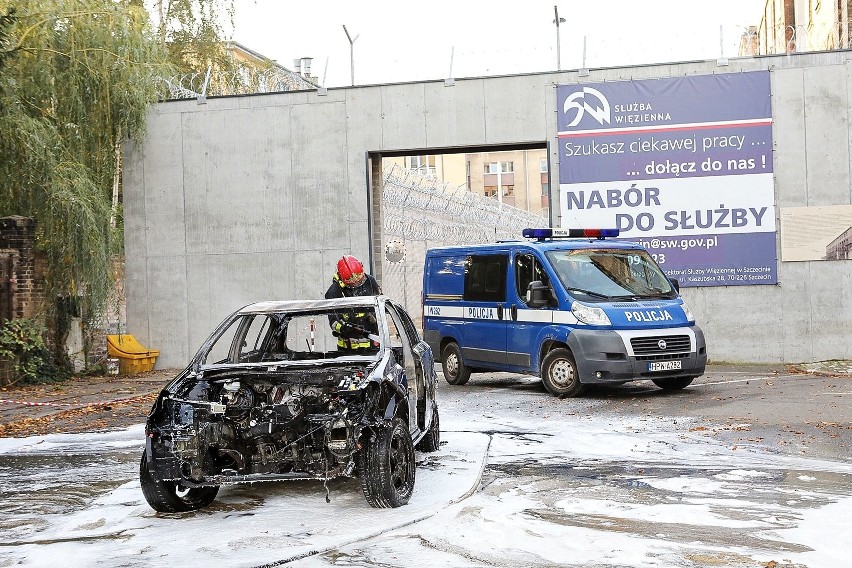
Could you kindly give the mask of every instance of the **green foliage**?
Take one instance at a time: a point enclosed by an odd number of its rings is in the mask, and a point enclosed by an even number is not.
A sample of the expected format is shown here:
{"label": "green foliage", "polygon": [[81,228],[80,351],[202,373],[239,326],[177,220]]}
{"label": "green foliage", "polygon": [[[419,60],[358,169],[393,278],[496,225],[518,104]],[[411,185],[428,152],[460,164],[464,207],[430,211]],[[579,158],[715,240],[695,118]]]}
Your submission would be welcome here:
{"label": "green foliage", "polygon": [[195,74],[204,77],[209,67],[220,72],[233,71],[234,64],[225,48],[223,23],[225,19],[233,28],[234,8],[234,0],[154,0],[152,14],[157,23],[157,35],[160,45],[167,50],[170,63],[176,67],[179,75]]}
{"label": "green foliage", "polygon": [[42,325],[33,319],[15,319],[4,322],[0,327],[0,360],[13,362],[14,376],[11,383],[33,384],[66,380],[71,375],[67,370],[55,364],[45,342],[44,337],[46,331]]}
{"label": "green foliage", "polygon": [[[225,13],[233,19],[233,0],[0,0],[0,216],[21,215],[36,219],[37,247],[47,255],[47,272],[44,292],[47,298],[82,297],[82,315],[89,323],[98,319],[113,290],[111,258],[122,249],[121,203],[113,200],[113,184],[120,167],[121,144],[129,138],[139,143],[144,135],[147,112],[163,86],[162,79],[190,69],[206,70],[209,63],[225,65],[220,22]],[[154,6],[154,26],[145,4]]]}
{"label": "green foliage", "polygon": [[111,224],[113,178],[118,165],[115,149],[125,138],[142,139],[148,105],[157,100],[156,81],[167,67],[146,11],[133,0],[0,0],[0,191],[0,216],[21,215],[36,219],[38,248],[46,252],[48,263],[46,297],[83,296],[87,304],[83,314],[90,318],[97,317],[112,290],[110,257],[120,248],[121,236]]}

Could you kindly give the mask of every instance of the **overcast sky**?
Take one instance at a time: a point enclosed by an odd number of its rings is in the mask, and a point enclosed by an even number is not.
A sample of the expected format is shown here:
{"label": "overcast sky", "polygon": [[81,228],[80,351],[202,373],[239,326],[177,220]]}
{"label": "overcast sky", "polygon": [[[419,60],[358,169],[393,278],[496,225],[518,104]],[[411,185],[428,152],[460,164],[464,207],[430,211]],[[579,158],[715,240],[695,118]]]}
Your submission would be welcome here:
{"label": "overcast sky", "polygon": [[369,84],[436,79],[552,71],[557,69],[557,35],[554,21],[554,4],[565,22],[560,25],[561,69],[576,69],[583,66],[584,36],[586,48],[585,66],[592,68],[736,56],[740,34],[749,25],[759,25],[766,0],[597,0],[586,2],[558,0],[530,0],[523,2],[464,0],[432,0],[420,3],[379,0],[333,0],[291,2],[278,0],[237,0],[233,39],[291,69],[295,58],[313,57],[311,73],[328,87],[348,86],[351,82],[350,47],[343,25],[354,40],[355,84]]}

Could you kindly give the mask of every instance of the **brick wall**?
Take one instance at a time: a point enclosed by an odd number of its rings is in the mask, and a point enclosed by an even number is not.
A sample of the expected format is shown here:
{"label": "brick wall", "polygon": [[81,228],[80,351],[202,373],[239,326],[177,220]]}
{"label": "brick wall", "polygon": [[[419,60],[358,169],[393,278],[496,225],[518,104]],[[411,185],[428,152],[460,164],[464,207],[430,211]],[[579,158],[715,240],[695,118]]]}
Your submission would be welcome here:
{"label": "brick wall", "polygon": [[37,258],[34,246],[35,242],[35,221],[29,218],[17,216],[0,218],[0,257],[6,261],[9,268],[8,282],[9,300],[11,314],[6,314],[2,316],[10,315],[13,319],[34,317],[40,311],[44,298],[43,286],[38,268],[42,263]]}

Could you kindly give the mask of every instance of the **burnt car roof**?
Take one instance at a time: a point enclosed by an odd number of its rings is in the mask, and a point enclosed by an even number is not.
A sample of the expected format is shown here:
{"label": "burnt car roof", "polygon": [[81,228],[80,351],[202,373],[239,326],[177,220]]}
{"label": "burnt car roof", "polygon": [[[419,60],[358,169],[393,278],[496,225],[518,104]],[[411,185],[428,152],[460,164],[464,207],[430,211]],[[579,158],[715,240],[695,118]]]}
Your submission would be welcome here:
{"label": "burnt car roof", "polygon": [[388,301],[386,296],[358,296],[352,297],[316,300],[289,300],[257,302],[243,307],[237,313],[241,314],[264,313],[318,310],[345,307],[377,306],[381,300]]}

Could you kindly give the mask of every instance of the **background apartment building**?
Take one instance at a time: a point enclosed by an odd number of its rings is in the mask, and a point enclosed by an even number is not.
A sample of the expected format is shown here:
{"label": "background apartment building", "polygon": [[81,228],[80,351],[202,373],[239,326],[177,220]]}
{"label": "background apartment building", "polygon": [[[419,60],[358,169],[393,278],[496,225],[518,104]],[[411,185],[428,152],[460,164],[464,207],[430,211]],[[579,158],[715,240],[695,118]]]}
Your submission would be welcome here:
{"label": "background apartment building", "polygon": [[850,39],[850,13],[852,13],[852,0],[767,0],[759,27],[751,26],[743,35],[740,47],[740,55],[757,55],[778,54],[794,52],[846,49],[852,47]]}
{"label": "background apartment building", "polygon": [[541,215],[546,225],[550,215],[550,190],[549,169],[546,149],[542,149],[456,154],[418,155],[384,158],[384,168],[396,163],[408,170],[433,177],[445,183],[464,188],[503,204]]}

